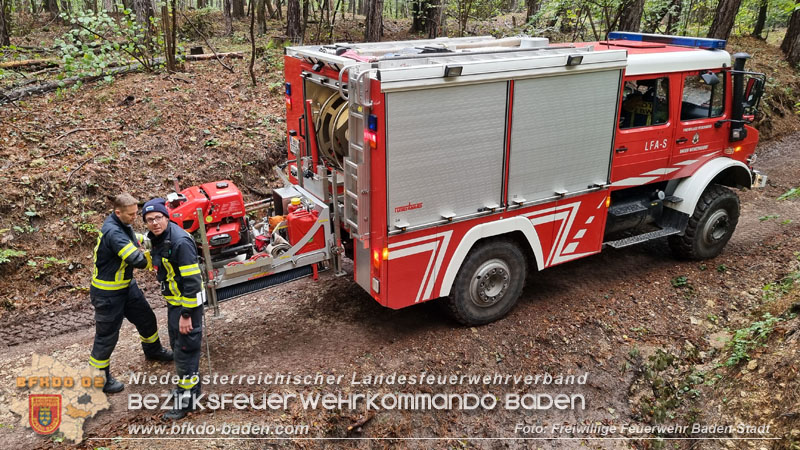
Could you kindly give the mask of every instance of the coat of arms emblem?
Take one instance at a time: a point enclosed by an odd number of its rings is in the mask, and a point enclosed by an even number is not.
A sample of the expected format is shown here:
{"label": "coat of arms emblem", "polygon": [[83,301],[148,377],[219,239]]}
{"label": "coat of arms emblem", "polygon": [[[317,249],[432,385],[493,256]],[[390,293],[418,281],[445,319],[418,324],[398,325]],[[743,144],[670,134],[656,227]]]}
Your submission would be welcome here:
{"label": "coat of arms emblem", "polygon": [[31,428],[36,432],[40,434],[51,434],[57,430],[61,422],[61,395],[29,394],[29,420]]}

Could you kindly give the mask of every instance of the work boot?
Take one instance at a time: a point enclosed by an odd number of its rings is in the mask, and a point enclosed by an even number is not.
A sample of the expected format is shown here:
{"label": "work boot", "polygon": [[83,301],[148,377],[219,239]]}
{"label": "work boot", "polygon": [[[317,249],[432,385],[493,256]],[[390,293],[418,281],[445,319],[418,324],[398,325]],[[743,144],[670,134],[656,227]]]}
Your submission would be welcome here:
{"label": "work boot", "polygon": [[[194,411],[195,407],[194,400],[192,396],[192,390],[178,389],[173,390],[173,409],[163,415],[164,420],[179,420],[185,417],[189,412]],[[178,400],[175,399],[177,395]]]}
{"label": "work boot", "polygon": [[145,352],[145,359],[152,361],[161,361],[165,362],[169,361],[173,361],[174,357],[173,352],[161,346],[158,351],[152,352]]}
{"label": "work boot", "polygon": [[116,393],[121,392],[124,388],[124,384],[114,378],[110,373],[110,367],[105,367],[107,368],[102,369],[105,375],[106,380],[103,389],[103,393]]}

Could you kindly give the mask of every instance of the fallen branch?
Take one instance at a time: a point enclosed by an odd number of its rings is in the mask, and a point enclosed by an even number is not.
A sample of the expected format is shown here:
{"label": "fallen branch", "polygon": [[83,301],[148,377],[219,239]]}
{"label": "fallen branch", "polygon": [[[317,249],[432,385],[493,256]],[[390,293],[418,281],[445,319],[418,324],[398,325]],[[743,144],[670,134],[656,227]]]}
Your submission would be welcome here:
{"label": "fallen branch", "polygon": [[74,285],[70,284],[64,284],[66,285],[61,285],[53,288],[51,289],[47,292],[47,296],[51,295],[56,291],[63,289],[74,289]]}
{"label": "fallen branch", "polygon": [[[24,97],[36,95],[52,91],[61,88],[70,87],[78,82],[85,83],[92,82],[109,75],[113,76],[142,71],[144,67],[139,62],[125,66],[112,68],[98,75],[86,76],[83,77],[77,76],[24,88],[14,89],[0,93],[0,105],[8,103],[12,103]],[[185,56],[188,61],[196,61],[209,60],[216,57],[224,67],[233,73],[233,70],[220,61],[220,57],[233,58],[243,58],[242,52],[228,52],[230,53],[190,55]],[[164,62],[164,58],[155,58],[150,61],[151,68]]]}
{"label": "fallen branch", "polygon": [[78,128],[68,131],[65,133],[59,136],[55,139],[56,141],[61,139],[71,134],[82,131],[110,130],[113,127],[99,127],[97,128]]}
{"label": "fallen branch", "polygon": [[31,59],[29,60],[23,60],[0,62],[0,69],[9,69],[29,67],[39,66],[50,67],[58,66],[58,60],[48,59]]}
{"label": "fallen branch", "polygon": [[216,58],[226,58],[239,59],[243,58],[243,52],[229,52],[225,53],[204,54],[192,55],[186,55],[186,61],[195,61],[208,60]]}
{"label": "fallen branch", "polygon": [[90,161],[94,160],[94,157],[91,157],[80,164],[72,171],[71,171],[66,180],[66,183],[68,186],[71,179],[74,174],[75,173]]}
{"label": "fallen branch", "polygon": [[360,428],[372,419],[375,416],[372,414],[370,414],[352,424],[352,425],[348,426],[347,431],[349,433],[355,430],[357,432],[361,432]]}
{"label": "fallen branch", "polygon": [[115,68],[109,70],[99,75],[86,76],[82,77],[78,76],[52,82],[45,83],[34,86],[11,90],[6,92],[0,93],[0,105],[10,102],[13,102],[25,97],[45,93],[61,88],[70,87],[78,82],[85,83],[92,82],[109,75],[113,76],[140,71],[143,67],[139,64],[132,64],[132,65]]}

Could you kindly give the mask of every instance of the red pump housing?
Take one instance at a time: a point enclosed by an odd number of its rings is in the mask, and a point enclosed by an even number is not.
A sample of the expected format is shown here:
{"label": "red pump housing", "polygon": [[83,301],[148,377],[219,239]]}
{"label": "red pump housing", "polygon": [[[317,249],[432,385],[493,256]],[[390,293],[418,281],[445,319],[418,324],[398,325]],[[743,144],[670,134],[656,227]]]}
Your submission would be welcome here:
{"label": "red pump housing", "polygon": [[197,209],[201,208],[206,226],[206,232],[211,249],[231,246],[237,244],[241,241],[242,231],[246,231],[243,222],[245,215],[245,207],[241,192],[234,183],[229,180],[223,180],[190,187],[176,194],[172,194],[167,197],[167,208],[170,214],[170,219],[178,224],[188,232],[193,233],[199,229],[199,222],[197,218]]}

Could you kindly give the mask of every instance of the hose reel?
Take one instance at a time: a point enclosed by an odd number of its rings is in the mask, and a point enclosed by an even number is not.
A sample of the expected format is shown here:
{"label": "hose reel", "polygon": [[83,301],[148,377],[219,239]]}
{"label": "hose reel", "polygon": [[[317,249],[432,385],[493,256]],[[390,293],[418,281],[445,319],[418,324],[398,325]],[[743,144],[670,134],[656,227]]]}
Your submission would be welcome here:
{"label": "hose reel", "polygon": [[338,92],[333,91],[322,103],[314,122],[317,135],[317,144],[320,156],[330,165],[341,170],[343,166],[343,159],[348,153],[348,102],[341,97]]}

